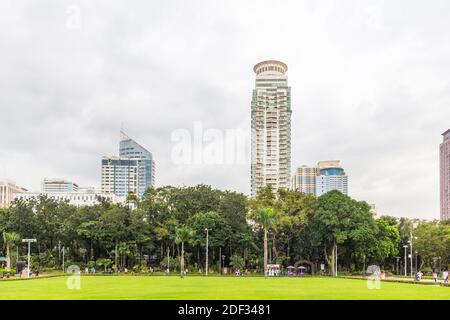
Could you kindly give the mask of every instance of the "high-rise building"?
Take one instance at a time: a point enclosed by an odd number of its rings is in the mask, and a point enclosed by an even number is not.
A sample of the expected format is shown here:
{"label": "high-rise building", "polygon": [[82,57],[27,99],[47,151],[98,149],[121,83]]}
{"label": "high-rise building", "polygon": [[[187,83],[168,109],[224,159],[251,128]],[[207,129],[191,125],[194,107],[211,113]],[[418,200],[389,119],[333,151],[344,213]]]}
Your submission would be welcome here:
{"label": "high-rise building", "polygon": [[14,194],[17,192],[25,192],[28,190],[27,189],[17,186],[14,182],[7,180],[0,180],[0,208],[8,208],[13,200],[14,200]]}
{"label": "high-rise building", "polygon": [[138,180],[139,196],[142,196],[148,188],[154,188],[155,184],[155,162],[152,153],[121,131],[122,138],[120,142],[119,149],[119,157],[127,157],[135,159],[142,159],[138,162],[140,167],[138,174]]}
{"label": "high-rise building", "polygon": [[346,195],[348,194],[348,177],[344,170],[341,166],[340,161],[336,160],[332,160],[330,161],[322,161],[318,163],[318,169],[319,171],[316,177],[316,196],[319,196],[328,192],[332,190],[337,190],[341,192]]}
{"label": "high-rise building", "polygon": [[440,214],[441,220],[446,220],[450,218],[450,129],[443,133],[443,141],[440,145]]}
{"label": "high-rise building", "polygon": [[316,194],[316,176],[319,171],[318,167],[312,167],[304,165],[296,169],[295,173],[292,178],[292,190],[307,194]]}
{"label": "high-rise building", "polygon": [[139,189],[139,168],[141,167],[139,163],[142,159],[134,158],[113,156],[111,157],[102,157],[101,188],[102,193],[111,194],[115,194],[119,196],[127,196],[132,193],[137,195],[141,193]]}
{"label": "high-rise building", "polygon": [[288,68],[286,64],[282,62],[273,60],[261,62],[255,65],[253,69],[256,75],[255,86],[252,96],[251,109],[252,142],[251,169],[251,193],[254,197],[258,191],[265,186],[270,186],[274,191],[281,188],[288,189],[290,184],[291,140],[291,89],[288,85],[288,81],[286,73]]}
{"label": "high-rise building", "polygon": [[43,193],[51,193],[56,192],[54,193],[69,192],[77,192],[79,188],[78,184],[64,179],[44,179],[41,185],[41,189]]}
{"label": "high-rise building", "polygon": [[140,197],[142,197],[146,190],[154,187],[155,173],[155,163],[151,153],[131,138],[121,131],[122,138],[119,145],[119,156],[106,157],[102,157],[101,185],[101,192],[110,194],[113,193],[119,196],[127,196],[132,193]]}

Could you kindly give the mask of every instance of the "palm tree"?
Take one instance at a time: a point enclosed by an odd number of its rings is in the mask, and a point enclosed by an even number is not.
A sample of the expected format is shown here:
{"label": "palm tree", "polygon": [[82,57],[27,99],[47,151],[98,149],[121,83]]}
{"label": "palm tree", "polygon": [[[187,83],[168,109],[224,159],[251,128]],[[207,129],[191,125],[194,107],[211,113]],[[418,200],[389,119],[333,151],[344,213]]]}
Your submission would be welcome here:
{"label": "palm tree", "polygon": [[8,232],[3,232],[3,241],[6,248],[6,264],[7,262],[6,268],[9,269],[11,268],[11,255],[10,251],[15,244],[20,240],[20,236],[16,232],[12,232],[6,233]]}
{"label": "palm tree", "polygon": [[184,243],[188,241],[194,236],[194,231],[190,228],[186,226],[182,226],[184,227],[178,228],[176,229],[175,240],[176,243],[181,243],[181,258],[180,265],[181,277],[183,277],[184,271]]}
{"label": "palm tree", "polygon": [[255,217],[255,222],[264,228],[264,273],[266,277],[267,275],[267,268],[268,246],[268,229],[274,225],[277,219],[277,215],[276,211],[272,208],[266,207],[259,209]]}
{"label": "palm tree", "polygon": [[239,255],[234,254],[230,259],[230,265],[232,265],[235,270],[241,270],[244,268],[245,264],[244,259]]}

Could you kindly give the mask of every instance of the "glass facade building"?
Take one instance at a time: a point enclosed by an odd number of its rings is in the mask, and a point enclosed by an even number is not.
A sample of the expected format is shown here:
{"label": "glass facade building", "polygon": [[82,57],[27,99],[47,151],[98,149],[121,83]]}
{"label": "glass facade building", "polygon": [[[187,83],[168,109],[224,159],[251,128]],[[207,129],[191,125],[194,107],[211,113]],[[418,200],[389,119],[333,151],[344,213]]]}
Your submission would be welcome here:
{"label": "glass facade building", "polygon": [[298,168],[292,179],[292,190],[307,194],[315,194],[317,197],[332,190],[338,190],[344,194],[348,195],[348,177],[338,160],[332,160],[330,161],[320,161],[317,165],[312,167],[304,165]]}
{"label": "glass facade building", "polygon": [[337,161],[323,161],[318,163],[318,174],[316,177],[316,196],[320,196],[332,190],[337,190],[341,192],[346,195],[348,195],[348,177],[344,170],[341,166],[340,161],[336,160]]}
{"label": "glass facade building", "polygon": [[155,184],[155,163],[152,154],[146,149],[134,140],[129,137],[123,131],[121,133],[122,138],[119,144],[119,157],[102,157],[102,179],[101,186],[102,192],[109,193],[113,193],[119,196],[126,196],[131,193],[136,195],[142,197],[145,192],[148,188],[154,188]]}

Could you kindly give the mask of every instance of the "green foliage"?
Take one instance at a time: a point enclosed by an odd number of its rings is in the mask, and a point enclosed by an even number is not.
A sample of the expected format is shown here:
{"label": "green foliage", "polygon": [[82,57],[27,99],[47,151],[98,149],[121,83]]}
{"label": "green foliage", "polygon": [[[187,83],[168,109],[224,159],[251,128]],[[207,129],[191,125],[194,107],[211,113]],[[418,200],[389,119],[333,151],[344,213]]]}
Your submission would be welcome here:
{"label": "green foliage", "polygon": [[198,244],[202,246],[206,246],[206,229],[208,229],[209,237],[209,246],[214,247],[224,246],[230,238],[232,231],[231,227],[227,223],[224,217],[223,217],[216,212],[211,211],[204,213],[201,212],[194,215],[187,220],[187,225],[192,229],[194,233],[192,237],[192,243]]}
{"label": "green foliage", "polygon": [[[206,227],[209,231],[209,265],[211,271],[218,266],[219,252],[226,256],[225,266],[235,264],[234,257],[241,257],[246,267],[263,269],[262,264],[269,261],[287,266],[301,260],[333,264],[333,253],[338,246],[338,263],[340,269],[361,270],[370,263],[391,266],[396,264],[395,255],[403,255],[403,245],[408,244],[412,232],[418,239],[414,241],[414,250],[418,250],[418,266],[436,268],[450,263],[450,223],[428,222],[383,216],[376,220],[371,214],[367,202],[355,200],[336,191],[317,197],[287,190],[272,191],[270,187],[261,189],[255,198],[249,199],[244,195],[236,192],[218,190],[205,185],[178,188],[169,186],[147,190],[142,200],[130,195],[128,200],[136,205],[132,209],[126,205],[115,205],[102,198],[98,205],[78,208],[63,201],[58,201],[42,196],[27,201],[16,200],[9,209],[0,209],[0,232],[20,234],[24,238],[37,238],[37,244],[31,244],[32,263],[51,268],[60,268],[61,260],[55,247],[60,243],[66,247],[65,259],[80,265],[94,266],[96,261],[109,260],[108,269],[117,261],[118,269],[130,269],[144,261],[165,269],[169,252],[171,269],[180,269],[182,262],[191,268],[204,269],[206,257]],[[17,250],[23,260],[27,248],[1,236],[0,241],[3,255],[15,259]],[[414,223],[420,223],[415,230]],[[100,268],[106,269],[103,263]]]}
{"label": "green foliage", "polygon": [[239,255],[233,255],[230,259],[230,265],[236,270],[241,270],[244,268],[245,264],[244,259]]}
{"label": "green foliage", "polygon": [[108,267],[112,265],[112,263],[111,259],[103,258],[99,259],[97,259],[96,264],[97,266],[102,267],[104,268],[104,272],[106,272]]}

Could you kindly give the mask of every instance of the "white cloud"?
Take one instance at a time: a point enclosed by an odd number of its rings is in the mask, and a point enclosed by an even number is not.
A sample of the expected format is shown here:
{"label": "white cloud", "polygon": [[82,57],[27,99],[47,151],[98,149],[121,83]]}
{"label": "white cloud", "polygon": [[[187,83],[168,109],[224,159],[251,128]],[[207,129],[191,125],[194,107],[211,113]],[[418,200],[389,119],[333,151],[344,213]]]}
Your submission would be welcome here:
{"label": "white cloud", "polygon": [[[438,218],[439,197],[438,148],[441,133],[450,127],[450,87],[448,77],[450,69],[450,5],[447,1],[280,1],[128,1],[123,3],[108,1],[4,1],[0,11],[0,133],[0,174],[35,190],[43,177],[64,176],[85,185],[99,185],[101,156],[118,152],[118,131],[123,123],[129,134],[151,150],[157,161],[157,185],[208,183],[218,187],[249,193],[249,165],[176,166],[170,161],[171,131],[181,128],[191,129],[194,121],[202,120],[205,128],[231,129],[250,122],[250,100],[254,77],[251,67],[261,60],[271,58],[282,60],[289,65],[289,80],[292,87],[292,166],[311,164],[324,159],[341,159],[350,177],[351,196],[376,203],[382,213],[402,216]],[[67,28],[71,5],[80,8],[80,28]]]}

